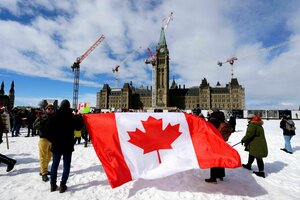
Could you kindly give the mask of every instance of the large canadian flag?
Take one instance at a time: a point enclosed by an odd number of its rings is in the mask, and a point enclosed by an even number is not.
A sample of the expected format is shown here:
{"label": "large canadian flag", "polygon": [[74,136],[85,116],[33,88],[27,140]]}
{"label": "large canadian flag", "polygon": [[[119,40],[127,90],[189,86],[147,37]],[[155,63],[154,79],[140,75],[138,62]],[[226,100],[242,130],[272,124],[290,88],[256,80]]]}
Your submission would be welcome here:
{"label": "large canadian flag", "polygon": [[201,118],[192,114],[176,113],[132,113],[120,113],[88,114],[84,115],[84,120],[96,153],[100,160],[105,171],[112,188],[117,187],[129,181],[140,178],[147,179],[153,179],[163,177],[183,171],[199,167],[203,169],[215,167],[236,168],[241,166],[241,160],[238,152],[225,142],[217,129],[208,122]]}

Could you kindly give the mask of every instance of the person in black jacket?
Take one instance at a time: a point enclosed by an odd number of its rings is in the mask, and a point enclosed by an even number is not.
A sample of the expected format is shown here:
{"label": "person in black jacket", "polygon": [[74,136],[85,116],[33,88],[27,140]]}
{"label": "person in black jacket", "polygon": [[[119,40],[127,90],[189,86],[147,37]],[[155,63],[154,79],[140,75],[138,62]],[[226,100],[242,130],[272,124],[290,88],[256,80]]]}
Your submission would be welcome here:
{"label": "person in black jacket", "polygon": [[73,115],[72,111],[70,107],[70,102],[67,100],[63,100],[60,105],[59,109],[54,115],[54,116],[49,119],[48,126],[49,132],[52,133],[50,139],[52,143],[52,148],[51,148],[53,159],[50,175],[50,182],[51,186],[50,191],[52,192],[57,189],[56,181],[57,183],[57,172],[61,157],[63,157],[63,171],[60,184],[59,192],[62,193],[66,191],[67,189],[66,183],[68,179],[70,171],[71,161],[72,157],[72,153],[74,150],[74,130],[80,130],[83,124],[82,119],[80,119],[74,115]]}
{"label": "person in black jacket", "polygon": [[[223,131],[220,130],[221,126],[225,124],[225,116],[223,112],[218,110],[219,109],[214,109],[214,111],[213,112],[209,114],[208,119],[209,122],[215,127],[219,130],[223,137],[225,141],[228,140],[229,134],[231,134],[231,128],[228,124],[229,130],[224,131],[226,132],[226,134],[221,132]],[[225,168],[219,167],[215,167],[210,169],[210,177],[209,179],[205,179],[206,182],[211,183],[217,183],[217,178],[219,178],[222,182],[225,175]],[[228,137],[227,136],[225,140],[225,135],[227,135]]]}
{"label": "person in black jacket", "polygon": [[28,113],[27,118],[27,126],[28,132],[27,136],[24,137],[29,137],[30,135],[30,131],[32,136],[32,137],[36,135],[36,130],[37,129],[33,128],[33,123],[35,122],[36,118],[35,110],[34,109],[30,109],[32,110]]}
{"label": "person in black jacket", "polygon": [[236,117],[233,115],[231,115],[229,119],[229,124],[231,125],[232,131],[233,132],[235,132],[236,122]]}
{"label": "person in black jacket", "polygon": [[49,180],[48,175],[49,175],[48,166],[51,160],[52,156],[52,154],[50,150],[51,148],[51,142],[49,141],[50,135],[52,133],[47,132],[47,128],[46,127],[50,117],[53,116],[54,112],[54,105],[50,104],[48,104],[45,108],[45,113],[40,116],[34,121],[33,126],[34,129],[39,130],[39,135],[40,137],[38,146],[39,148],[40,168],[40,175],[42,176],[42,180],[46,182],[47,181]]}

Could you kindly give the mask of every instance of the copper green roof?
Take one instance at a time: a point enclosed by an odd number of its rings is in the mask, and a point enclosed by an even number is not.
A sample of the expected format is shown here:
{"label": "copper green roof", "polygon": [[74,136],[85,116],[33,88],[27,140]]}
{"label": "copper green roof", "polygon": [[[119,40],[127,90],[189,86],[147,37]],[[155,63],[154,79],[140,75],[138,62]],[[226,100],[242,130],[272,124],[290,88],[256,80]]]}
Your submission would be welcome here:
{"label": "copper green roof", "polygon": [[165,35],[164,28],[162,27],[159,41],[158,46],[166,46],[166,40]]}

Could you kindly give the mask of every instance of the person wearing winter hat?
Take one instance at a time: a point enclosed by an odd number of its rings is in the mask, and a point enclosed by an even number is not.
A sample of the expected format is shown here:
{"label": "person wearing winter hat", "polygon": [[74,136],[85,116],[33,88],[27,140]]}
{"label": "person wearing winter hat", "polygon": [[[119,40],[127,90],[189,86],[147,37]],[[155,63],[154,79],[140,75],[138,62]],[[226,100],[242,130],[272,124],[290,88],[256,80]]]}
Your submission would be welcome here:
{"label": "person wearing winter hat", "polygon": [[66,184],[69,176],[71,164],[72,157],[72,153],[74,150],[74,130],[81,130],[83,123],[82,119],[77,118],[72,112],[69,101],[65,99],[62,101],[58,110],[54,115],[54,116],[50,118],[48,123],[49,129],[53,133],[50,139],[52,143],[52,147],[51,149],[53,157],[50,175],[50,191],[52,192],[56,191],[57,187],[56,183],[57,181],[57,173],[61,157],[63,157],[63,171],[60,183],[59,193],[63,193],[68,189]]}
{"label": "person wearing winter hat", "polygon": [[[210,123],[219,130],[225,141],[227,141],[224,136],[221,130],[220,131],[221,125],[222,124],[226,123],[225,122],[225,116],[224,112],[223,112],[218,109],[212,109],[213,111],[208,117],[208,122]],[[205,178],[205,182],[210,183],[217,183],[217,179],[220,179],[222,182],[225,175],[225,168],[219,167],[215,167],[210,169],[210,178],[206,179]],[[229,132],[231,133],[231,128],[228,123],[229,128],[230,128]],[[223,127],[225,125],[221,126]]]}
{"label": "person wearing winter hat", "polygon": [[54,105],[49,103],[48,105],[47,103],[47,107],[46,105],[45,109],[46,111],[49,107],[50,108],[54,109]]}
{"label": "person wearing winter hat", "polygon": [[250,120],[256,115],[252,114],[249,114],[247,117],[248,120]]}
{"label": "person wearing winter hat", "polygon": [[50,174],[48,170],[48,167],[52,157],[52,154],[50,150],[52,145],[50,141],[50,139],[52,132],[49,132],[47,126],[49,119],[53,116],[55,112],[53,104],[48,104],[45,108],[45,112],[36,119],[33,124],[33,128],[37,130],[38,130],[39,136],[40,137],[38,145],[39,149],[40,167],[40,175],[42,176],[42,180],[45,182],[49,181],[48,175]]}
{"label": "person wearing winter hat", "polygon": [[254,171],[253,173],[258,176],[265,178],[264,165],[263,158],[268,156],[268,149],[263,126],[262,128],[263,123],[262,119],[258,116],[252,116],[249,120],[248,125],[245,136],[241,139],[241,144],[245,146],[245,151],[249,151],[248,161],[247,164],[242,164],[243,167],[249,170],[252,170],[252,164],[254,161],[254,159],[256,159],[258,168],[259,171]]}

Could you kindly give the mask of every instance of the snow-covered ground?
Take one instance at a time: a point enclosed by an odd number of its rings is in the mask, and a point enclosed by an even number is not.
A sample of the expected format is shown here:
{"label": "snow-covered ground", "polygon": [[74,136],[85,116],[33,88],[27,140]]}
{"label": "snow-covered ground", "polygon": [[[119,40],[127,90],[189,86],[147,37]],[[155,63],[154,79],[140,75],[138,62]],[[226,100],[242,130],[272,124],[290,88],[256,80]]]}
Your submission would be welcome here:
{"label": "snow-covered ground", "polygon": [[[205,183],[204,179],[209,177],[209,169],[194,169],[163,178],[154,180],[138,180],[127,183],[115,189],[111,189],[99,160],[98,159],[91,144],[86,148],[82,145],[75,145],[75,150],[73,154],[71,173],[67,184],[69,189],[64,193],[54,192],[50,192],[50,183],[42,181],[39,171],[38,142],[38,137],[25,137],[27,129],[22,129],[22,136],[13,138],[9,132],[9,140],[10,150],[6,149],[6,142],[4,137],[4,141],[0,146],[0,153],[18,160],[14,170],[8,173],[6,171],[6,165],[0,164],[0,178],[1,182],[0,193],[1,200],[41,200],[54,199],[58,200],[62,199],[69,200],[83,200],[106,199],[121,200],[125,199],[146,200],[150,199],[157,200],[163,199],[176,200],[180,199],[191,200],[220,199],[224,200],[255,199],[265,199],[280,200],[299,199],[300,193],[300,132],[300,120],[295,121],[297,129],[296,135],[292,140],[292,145],[294,149],[294,154],[288,154],[280,150],[283,146],[284,142],[281,129],[279,127],[279,120],[264,120],[264,125],[269,151],[269,156],[264,159],[265,165],[266,178],[257,177],[252,172],[242,168],[232,169],[226,169],[226,176],[223,182],[219,180],[218,184]],[[246,119],[239,119],[237,122],[237,132],[233,133],[228,142],[233,145],[240,141],[244,135],[247,123]],[[243,163],[247,162],[248,154],[240,144],[234,147],[240,154]],[[59,169],[58,180],[60,180],[62,167],[62,164]],[[254,161],[253,170],[257,170],[256,162]]]}

